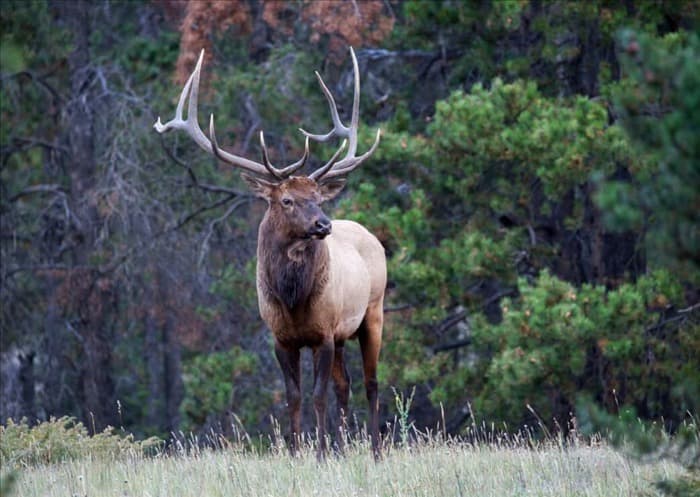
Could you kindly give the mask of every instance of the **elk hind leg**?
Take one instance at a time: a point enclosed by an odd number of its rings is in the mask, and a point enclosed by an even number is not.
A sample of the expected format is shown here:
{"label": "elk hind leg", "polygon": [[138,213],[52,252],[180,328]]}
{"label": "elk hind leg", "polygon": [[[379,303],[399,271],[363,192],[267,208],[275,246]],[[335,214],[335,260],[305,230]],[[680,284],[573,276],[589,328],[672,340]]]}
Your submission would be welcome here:
{"label": "elk hind leg", "polygon": [[336,342],[335,347],[333,364],[331,374],[333,380],[337,406],[337,430],[336,437],[338,448],[341,452],[344,450],[345,440],[347,429],[347,420],[349,413],[348,407],[351,381],[344,359],[344,342]]}
{"label": "elk hind leg", "polygon": [[379,439],[379,433],[378,418],[379,412],[377,370],[382,338],[383,314],[383,302],[381,298],[378,302],[370,303],[358,334],[363,362],[364,381],[369,410],[369,428],[372,448],[375,459],[380,459],[381,455]]}

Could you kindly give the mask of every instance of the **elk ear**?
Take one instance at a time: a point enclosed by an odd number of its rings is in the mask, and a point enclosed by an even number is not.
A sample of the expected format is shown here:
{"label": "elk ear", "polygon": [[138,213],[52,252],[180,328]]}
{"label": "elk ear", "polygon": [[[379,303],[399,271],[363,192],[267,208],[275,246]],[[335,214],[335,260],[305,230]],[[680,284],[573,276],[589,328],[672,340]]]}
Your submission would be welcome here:
{"label": "elk ear", "polygon": [[341,192],[344,187],[346,183],[346,179],[333,179],[323,182],[319,186],[319,190],[321,194],[323,201],[331,200],[335,197]]}
{"label": "elk ear", "polygon": [[272,191],[275,185],[274,184],[256,177],[246,174],[241,174],[242,178],[252,192],[259,197],[263,198],[269,201],[271,197]]}

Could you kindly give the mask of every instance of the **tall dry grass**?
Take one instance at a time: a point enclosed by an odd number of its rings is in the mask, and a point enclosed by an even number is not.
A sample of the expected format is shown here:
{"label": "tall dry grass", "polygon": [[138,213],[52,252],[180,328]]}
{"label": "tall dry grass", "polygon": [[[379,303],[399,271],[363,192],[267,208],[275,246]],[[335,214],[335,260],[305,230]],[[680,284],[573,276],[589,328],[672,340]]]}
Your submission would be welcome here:
{"label": "tall dry grass", "polygon": [[55,464],[28,467],[18,472],[13,494],[24,497],[192,497],[243,496],[249,497],[288,496],[469,496],[492,497],[520,496],[633,497],[653,494],[653,481],[678,475],[683,469],[668,462],[659,462],[647,465],[629,460],[604,444],[552,438],[541,443],[527,437],[483,436],[470,442],[444,438],[438,434],[417,434],[410,443],[399,443],[385,447],[384,459],[375,465],[367,442],[351,439],[343,456],[331,455],[322,463],[316,462],[313,443],[307,443],[300,457],[291,458],[281,443],[272,443],[272,449],[255,449],[258,445],[244,436],[234,443],[223,442],[218,449],[199,449],[196,443],[183,443],[173,451],[148,457],[139,452],[112,457],[92,457]]}

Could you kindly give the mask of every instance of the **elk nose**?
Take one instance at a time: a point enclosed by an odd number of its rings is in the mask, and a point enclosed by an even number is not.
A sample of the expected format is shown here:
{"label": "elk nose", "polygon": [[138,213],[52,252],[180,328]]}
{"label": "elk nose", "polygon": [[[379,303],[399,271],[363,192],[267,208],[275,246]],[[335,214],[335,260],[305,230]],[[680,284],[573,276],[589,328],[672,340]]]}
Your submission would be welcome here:
{"label": "elk nose", "polygon": [[315,226],[317,233],[324,235],[330,234],[331,230],[331,221],[327,217],[323,217],[315,220]]}

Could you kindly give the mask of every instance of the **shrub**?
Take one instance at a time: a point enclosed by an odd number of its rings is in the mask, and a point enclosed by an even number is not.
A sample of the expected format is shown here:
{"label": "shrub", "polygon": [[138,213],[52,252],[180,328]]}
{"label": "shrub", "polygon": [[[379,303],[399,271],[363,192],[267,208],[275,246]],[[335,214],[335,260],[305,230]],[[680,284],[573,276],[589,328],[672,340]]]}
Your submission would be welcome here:
{"label": "shrub", "polygon": [[154,436],[142,441],[135,440],[132,434],[123,435],[116,433],[114,428],[108,427],[102,432],[90,436],[87,428],[73,417],[64,416],[59,418],[52,417],[47,421],[31,426],[24,417],[18,424],[10,419],[5,426],[0,426],[0,463],[4,468],[40,465],[84,458],[116,457],[133,453],[141,454],[155,449],[161,445],[162,441]]}

